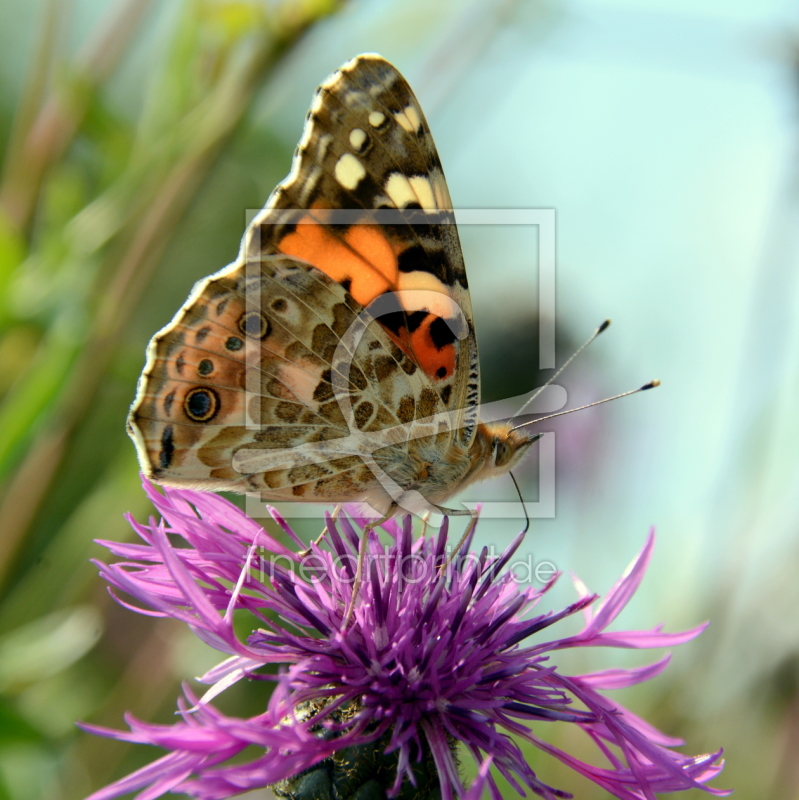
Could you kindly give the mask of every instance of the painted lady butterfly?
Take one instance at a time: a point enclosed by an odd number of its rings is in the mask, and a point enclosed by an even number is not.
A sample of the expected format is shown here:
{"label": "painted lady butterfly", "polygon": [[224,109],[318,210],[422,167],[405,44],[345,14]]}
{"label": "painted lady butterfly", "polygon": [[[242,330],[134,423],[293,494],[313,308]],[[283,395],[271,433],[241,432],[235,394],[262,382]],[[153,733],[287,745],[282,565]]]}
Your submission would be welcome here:
{"label": "painted lady butterfly", "polygon": [[237,261],[197,284],[175,319],[153,337],[128,424],[144,472],[154,481],[172,486],[259,493],[264,499],[330,502],[364,501],[386,516],[401,508],[421,513],[427,510],[448,511],[439,505],[469,484],[508,472],[538,437],[504,423],[479,423],[479,362],[466,275],[451,202],[438,154],[416,97],[397,69],[377,55],[360,55],[345,65],[317,89],[289,174],[247,229]]}

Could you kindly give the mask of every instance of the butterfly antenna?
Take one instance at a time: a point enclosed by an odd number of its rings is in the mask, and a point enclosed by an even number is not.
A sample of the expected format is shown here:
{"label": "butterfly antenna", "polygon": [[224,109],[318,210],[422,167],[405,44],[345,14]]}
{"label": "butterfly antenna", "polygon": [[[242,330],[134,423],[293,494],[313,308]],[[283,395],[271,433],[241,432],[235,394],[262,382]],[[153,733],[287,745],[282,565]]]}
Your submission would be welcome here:
{"label": "butterfly antenna", "polygon": [[539,423],[553,418],[558,417],[596,406],[654,388],[661,385],[660,381],[655,379],[640,387],[623,393],[578,407],[559,412],[542,417],[538,419],[526,422],[514,427],[514,430],[530,425]]}
{"label": "butterfly antenna", "polygon": [[592,334],[560,367],[544,384],[538,387],[513,417],[512,419],[519,417],[537,398],[544,390],[556,380],[576,357],[584,350],[602,333],[611,325],[611,319],[606,319],[595,330]]}

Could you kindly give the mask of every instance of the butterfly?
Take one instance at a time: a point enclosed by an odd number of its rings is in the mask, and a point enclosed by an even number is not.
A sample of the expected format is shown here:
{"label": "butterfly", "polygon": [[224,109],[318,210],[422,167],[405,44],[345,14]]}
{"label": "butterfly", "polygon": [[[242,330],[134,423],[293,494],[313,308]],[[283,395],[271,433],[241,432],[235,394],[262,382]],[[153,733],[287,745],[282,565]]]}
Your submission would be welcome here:
{"label": "butterfly", "polygon": [[418,99],[397,69],[377,54],[363,54],[348,62],[317,88],[289,173],[248,227],[236,261],[197,284],[173,320],[153,337],[127,424],[143,471],[153,481],[176,487],[258,493],[263,499],[335,503],[362,501],[387,518],[397,511],[459,513],[441,505],[469,484],[506,473],[517,464],[537,437],[507,422],[480,422],[479,359],[466,272],[450,197],[439,157]]}

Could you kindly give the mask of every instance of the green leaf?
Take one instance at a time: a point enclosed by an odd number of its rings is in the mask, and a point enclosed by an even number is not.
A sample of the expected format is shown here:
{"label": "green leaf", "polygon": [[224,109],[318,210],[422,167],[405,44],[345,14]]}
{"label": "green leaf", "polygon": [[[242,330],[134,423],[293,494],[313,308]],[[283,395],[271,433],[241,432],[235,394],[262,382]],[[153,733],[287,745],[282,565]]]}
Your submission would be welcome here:
{"label": "green leaf", "polygon": [[12,227],[4,216],[0,213],[0,330],[7,326],[10,315],[10,310],[8,306],[9,288],[12,279],[17,269],[25,257],[25,243]]}

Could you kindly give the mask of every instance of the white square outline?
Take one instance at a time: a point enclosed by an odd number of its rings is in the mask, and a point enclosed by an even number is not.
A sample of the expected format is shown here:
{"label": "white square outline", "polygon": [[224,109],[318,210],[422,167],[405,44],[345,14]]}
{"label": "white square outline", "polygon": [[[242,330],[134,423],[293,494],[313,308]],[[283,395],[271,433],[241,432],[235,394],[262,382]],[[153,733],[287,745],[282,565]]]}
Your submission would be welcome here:
{"label": "white square outline", "polygon": [[[485,209],[453,209],[456,225],[460,228],[470,225],[529,225],[537,227],[539,350],[539,369],[553,369],[556,365],[555,321],[556,317],[556,209],[525,208],[505,209]],[[554,518],[556,514],[556,461],[555,432],[546,432],[537,444],[539,463],[538,500],[523,503],[530,519]],[[275,501],[285,519],[324,519],[325,504],[314,502]],[[482,503],[462,502],[469,509],[481,505],[481,518],[497,519],[520,518],[520,501],[490,501]],[[245,493],[245,512],[254,518],[269,516],[264,507],[272,504],[263,500],[255,493]],[[245,238],[251,243],[256,224],[269,224],[257,218],[267,216],[268,209],[246,209],[248,228]],[[245,270],[252,259],[246,257]],[[246,309],[250,310],[249,296],[246,301]],[[248,247],[246,252],[253,252],[252,247]]]}

